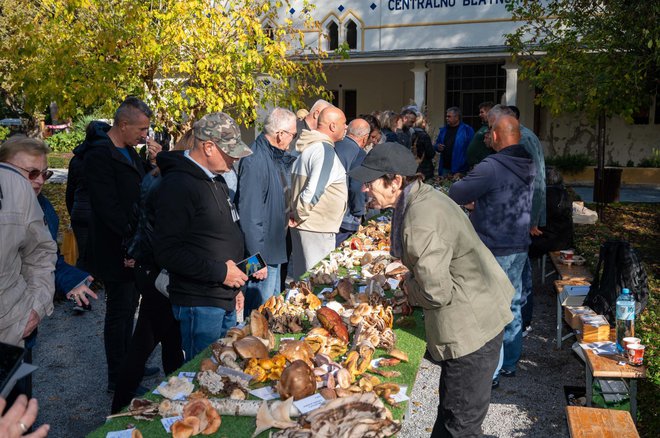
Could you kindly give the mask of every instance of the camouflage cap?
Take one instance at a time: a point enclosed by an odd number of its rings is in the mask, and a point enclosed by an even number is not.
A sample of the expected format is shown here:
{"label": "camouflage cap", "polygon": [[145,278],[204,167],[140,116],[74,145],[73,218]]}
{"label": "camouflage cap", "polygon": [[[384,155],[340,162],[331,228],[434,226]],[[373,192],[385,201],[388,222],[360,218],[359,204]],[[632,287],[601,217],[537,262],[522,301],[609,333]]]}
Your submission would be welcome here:
{"label": "camouflage cap", "polygon": [[204,141],[212,141],[224,152],[233,158],[242,158],[252,154],[252,150],[241,140],[240,130],[235,121],[228,115],[221,112],[207,114],[199,120],[193,124],[194,136],[198,139]]}

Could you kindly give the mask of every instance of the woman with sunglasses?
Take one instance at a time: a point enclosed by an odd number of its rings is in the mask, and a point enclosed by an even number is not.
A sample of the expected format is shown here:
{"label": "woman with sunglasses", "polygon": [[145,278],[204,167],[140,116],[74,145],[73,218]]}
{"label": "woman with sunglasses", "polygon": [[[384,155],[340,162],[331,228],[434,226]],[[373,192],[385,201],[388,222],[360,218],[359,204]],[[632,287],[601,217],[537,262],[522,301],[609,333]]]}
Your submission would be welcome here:
{"label": "woman with sunglasses", "polygon": [[[45,216],[45,220],[53,240],[57,241],[57,237],[59,225],[59,218],[51,203],[41,192],[44,184],[54,173],[48,169],[47,155],[50,151],[47,145],[41,140],[18,135],[7,140],[0,148],[0,162],[8,163],[18,170],[30,182]],[[91,275],[66,263],[59,251],[56,265],[55,278],[56,292],[75,302],[77,309],[89,308],[88,295],[96,299],[97,295],[88,287],[94,279]]]}

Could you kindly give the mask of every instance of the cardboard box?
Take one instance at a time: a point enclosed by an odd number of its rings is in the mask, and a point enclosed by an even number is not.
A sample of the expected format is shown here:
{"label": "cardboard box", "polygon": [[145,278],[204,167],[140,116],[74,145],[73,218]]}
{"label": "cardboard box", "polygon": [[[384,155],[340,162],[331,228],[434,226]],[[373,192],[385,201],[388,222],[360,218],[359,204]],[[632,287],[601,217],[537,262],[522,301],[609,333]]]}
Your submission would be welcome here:
{"label": "cardboard box", "polygon": [[588,307],[584,306],[564,306],[564,318],[566,322],[572,329],[577,330],[582,330],[582,324],[580,318],[581,315],[597,315],[594,311]]}
{"label": "cardboard box", "polygon": [[581,306],[583,303],[585,298],[589,291],[590,285],[565,285],[560,295],[560,300],[563,306]]}
{"label": "cardboard box", "polygon": [[582,326],[582,341],[586,343],[594,342],[609,341],[610,327],[608,322],[604,316],[600,315],[586,315],[582,314],[580,318]]}

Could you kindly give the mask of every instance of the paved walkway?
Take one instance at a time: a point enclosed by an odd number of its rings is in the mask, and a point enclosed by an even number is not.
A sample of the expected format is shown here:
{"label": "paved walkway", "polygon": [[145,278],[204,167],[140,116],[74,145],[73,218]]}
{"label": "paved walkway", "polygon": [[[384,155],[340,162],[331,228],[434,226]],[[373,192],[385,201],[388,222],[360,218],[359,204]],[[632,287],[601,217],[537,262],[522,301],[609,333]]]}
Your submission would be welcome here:
{"label": "paved walkway", "polygon": [[[660,187],[656,186],[622,186],[620,190],[620,202],[658,203],[660,203]],[[585,202],[593,202],[593,186],[579,185],[570,186]]]}

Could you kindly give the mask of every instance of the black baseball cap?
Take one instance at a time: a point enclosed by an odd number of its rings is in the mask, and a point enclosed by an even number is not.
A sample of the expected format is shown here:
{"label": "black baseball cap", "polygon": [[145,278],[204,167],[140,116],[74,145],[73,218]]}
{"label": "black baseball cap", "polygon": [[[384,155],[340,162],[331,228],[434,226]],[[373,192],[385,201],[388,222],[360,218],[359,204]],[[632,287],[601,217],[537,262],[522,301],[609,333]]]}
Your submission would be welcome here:
{"label": "black baseball cap", "polygon": [[414,176],[417,172],[418,165],[412,153],[409,149],[398,143],[392,142],[386,142],[386,143],[375,145],[373,149],[369,152],[360,166],[348,172],[349,176],[361,182],[371,182],[381,177],[386,174],[395,174],[405,176]]}

